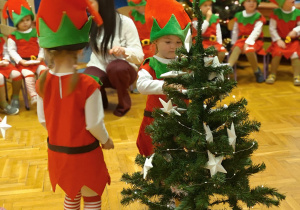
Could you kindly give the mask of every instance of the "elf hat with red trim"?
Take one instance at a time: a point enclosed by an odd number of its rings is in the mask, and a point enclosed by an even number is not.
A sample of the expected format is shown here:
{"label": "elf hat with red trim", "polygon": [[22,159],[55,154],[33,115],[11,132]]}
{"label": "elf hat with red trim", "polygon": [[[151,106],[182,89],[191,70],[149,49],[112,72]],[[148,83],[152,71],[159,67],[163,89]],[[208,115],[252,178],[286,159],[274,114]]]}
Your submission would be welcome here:
{"label": "elf hat with red trim", "polygon": [[269,1],[277,5],[281,8],[282,8],[285,2],[285,0],[271,0]]}
{"label": "elf hat with red trim", "polygon": [[17,26],[20,21],[26,16],[30,15],[32,18],[33,21],[34,19],[34,15],[31,9],[31,8],[26,0],[7,0],[5,4],[4,5],[2,12],[3,17],[6,19],[8,18],[7,10],[8,10],[10,18],[11,18],[14,24],[14,26]]}
{"label": "elf hat with red trim", "polygon": [[150,37],[150,41],[152,42],[157,39],[163,36],[169,35],[173,35],[178,36],[183,43],[190,27],[191,21],[188,15],[185,11],[183,6],[175,0],[148,0],[145,10],[145,15],[146,23],[147,27],[151,30]]}
{"label": "elf hat with red trim", "polygon": [[64,46],[87,43],[89,42],[89,33],[92,21],[92,18],[87,16],[87,9],[92,16],[95,22],[100,26],[103,22],[101,17],[98,12],[94,10],[89,0],[74,0],[70,1],[52,0],[42,0],[38,11],[37,18],[37,30],[39,39],[39,43],[41,47],[46,48],[54,48]]}
{"label": "elf hat with red trim", "polygon": [[146,0],[127,0],[128,2],[128,6],[145,6],[147,2]]}

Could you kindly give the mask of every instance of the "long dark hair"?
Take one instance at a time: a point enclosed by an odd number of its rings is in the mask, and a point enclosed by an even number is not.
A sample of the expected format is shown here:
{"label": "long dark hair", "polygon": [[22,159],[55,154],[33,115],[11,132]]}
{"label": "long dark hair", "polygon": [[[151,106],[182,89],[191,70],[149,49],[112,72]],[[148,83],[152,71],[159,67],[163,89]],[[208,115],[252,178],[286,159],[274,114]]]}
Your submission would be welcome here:
{"label": "long dark hair", "polygon": [[[114,0],[97,0],[99,6],[98,10],[103,20],[103,25],[99,27],[94,23],[93,24],[90,31],[90,45],[93,51],[97,52],[97,53],[101,52],[103,56],[105,56],[107,52],[108,49],[112,47],[112,43],[114,39],[116,30],[116,14],[118,14],[115,9],[115,7]],[[97,40],[98,37],[102,31],[103,29],[103,38],[100,45],[98,47]],[[111,40],[110,47],[109,45],[110,39]]]}

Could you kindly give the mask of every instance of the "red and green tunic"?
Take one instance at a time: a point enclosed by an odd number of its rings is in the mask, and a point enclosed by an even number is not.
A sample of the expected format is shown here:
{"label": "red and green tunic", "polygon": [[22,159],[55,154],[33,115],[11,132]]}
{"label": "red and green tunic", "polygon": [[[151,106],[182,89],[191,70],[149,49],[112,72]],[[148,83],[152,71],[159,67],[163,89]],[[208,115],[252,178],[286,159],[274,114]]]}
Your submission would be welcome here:
{"label": "red and green tunic", "polygon": [[145,59],[154,55],[155,51],[155,47],[152,45],[150,45],[150,32],[146,26],[145,23],[145,16],[137,11],[138,10],[133,9],[129,14],[130,17],[133,21],[137,29],[142,45],[144,56]]}
{"label": "red and green tunic", "polygon": [[[166,101],[166,95],[162,94],[153,95],[155,94],[152,95],[148,95],[147,98],[145,112],[147,116],[144,116],[140,127],[138,136],[137,141],[137,146],[141,155],[148,156],[149,156],[154,153],[153,152],[154,147],[152,144],[152,140],[148,133],[147,135],[145,132],[145,128],[153,122],[154,120],[153,118],[148,115],[156,108],[161,108],[163,107],[159,99],[160,98]],[[146,59],[143,64],[140,68],[140,70],[145,70],[152,76],[153,80],[163,80],[160,76],[160,75],[169,71],[167,68],[167,64],[162,63],[153,57],[149,57],[151,58]]]}
{"label": "red and green tunic", "polygon": [[[206,29],[204,33],[202,33],[203,40],[202,44],[205,49],[211,46],[214,46],[217,50],[219,52],[226,52],[226,50],[224,46],[220,43],[219,44],[218,39],[222,40],[222,37],[219,38],[218,36],[221,36],[221,31],[217,31],[220,30],[219,23],[219,17],[214,14],[213,13],[210,19],[208,28]],[[192,36],[194,39],[197,35],[197,30],[195,26],[193,28]],[[203,21],[205,20],[205,16],[203,16]],[[195,24],[196,19],[193,21]]]}
{"label": "red and green tunic", "polygon": [[[270,22],[272,19],[276,21],[276,30],[278,34],[283,41],[285,40],[288,33],[298,26],[298,22],[300,22],[300,11],[299,9],[295,9],[290,13],[284,13],[281,8],[277,8],[271,13],[270,18]],[[269,47],[268,52],[269,52],[274,56],[282,56],[282,55],[287,58],[290,58],[295,52],[299,55],[297,56],[300,57],[300,49],[299,38],[293,40],[292,39],[290,43],[286,43],[286,48],[282,48],[278,46],[276,41],[272,42],[272,45]]]}
{"label": "red and green tunic", "polygon": [[[9,56],[7,54],[5,46],[5,41],[3,37],[3,34],[0,34],[0,60],[9,60]],[[14,66],[10,63],[6,66],[0,66],[0,74],[2,74],[5,78],[9,78],[10,75],[13,70],[17,70],[15,66]]]}
{"label": "red and green tunic", "polygon": [[[238,38],[234,45],[234,47],[236,46],[240,48],[243,51],[244,46],[246,41],[250,35],[251,35],[255,28],[255,26],[260,20],[264,25],[266,21],[266,20],[263,15],[258,12],[254,13],[252,16],[248,17],[244,17],[243,12],[243,11],[236,13],[235,18],[236,23],[237,25],[238,33]],[[249,49],[245,51],[245,53],[250,52],[256,52],[259,54],[265,54],[265,53],[263,49],[263,33],[261,29],[261,32],[257,39],[252,41],[256,42],[252,45],[249,44]]]}
{"label": "red and green tunic", "polygon": [[[18,31],[15,31],[11,33],[8,37],[9,39],[13,40],[16,46],[16,48],[17,52],[22,59],[27,60],[33,60],[37,58],[38,58],[39,53],[40,49],[37,36],[37,32],[35,28],[34,28],[28,33],[22,33]],[[35,65],[24,66],[20,64],[16,64],[16,67],[21,71],[22,69],[26,69],[30,70],[35,73],[40,64],[45,66],[47,65],[43,62],[40,63]]]}
{"label": "red and green tunic", "polygon": [[[45,92],[43,96],[38,92],[39,96],[43,98],[43,111],[49,138],[49,144],[58,146],[69,147],[81,147],[95,142],[95,137],[86,129],[87,123],[84,113],[90,110],[85,110],[86,100],[99,88],[99,84],[91,77],[83,74],[79,74],[79,79],[76,88],[71,94],[67,94],[72,73],[61,77],[48,73],[44,86]],[[98,147],[91,151],[79,154],[69,154],[48,149],[48,165],[51,183],[54,192],[57,184],[62,188],[72,200],[84,185],[94,191],[99,195],[101,195],[107,183],[110,183],[110,178],[104,159],[102,150],[98,143]],[[39,90],[38,86],[36,89]]]}

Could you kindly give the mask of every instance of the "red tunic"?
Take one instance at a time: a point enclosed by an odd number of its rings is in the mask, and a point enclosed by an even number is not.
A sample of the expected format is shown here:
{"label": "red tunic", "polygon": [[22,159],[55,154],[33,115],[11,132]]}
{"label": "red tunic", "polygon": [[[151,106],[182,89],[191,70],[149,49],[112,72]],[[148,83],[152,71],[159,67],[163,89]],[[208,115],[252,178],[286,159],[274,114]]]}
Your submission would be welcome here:
{"label": "red tunic", "polygon": [[[11,34],[7,37],[13,40],[16,43],[17,51],[20,56],[20,57],[28,59],[32,57],[33,56],[37,58],[37,57],[39,53],[39,49],[38,38],[36,37],[31,37],[29,41],[27,41],[24,39],[16,39],[15,35]],[[24,66],[20,64],[16,64],[16,66],[20,72],[22,69],[26,69],[30,70],[35,73],[40,64],[46,66],[46,64],[42,61],[41,63],[34,65]]]}
{"label": "red tunic", "polygon": [[[0,66],[0,72],[5,78],[9,78],[10,74],[11,74],[12,70],[17,70],[17,68],[10,63],[6,66]],[[2,36],[0,39],[0,60],[3,60],[4,55],[3,53],[5,41]]]}
{"label": "red tunic", "polygon": [[[45,84],[45,92],[43,98],[44,109],[46,125],[48,131],[49,143],[53,145],[71,147],[78,147],[91,144],[95,141],[95,137],[86,129],[85,114],[85,107],[86,101],[99,86],[94,79],[87,75],[79,74],[79,80],[75,90],[69,95],[66,94],[69,86],[69,82],[72,75],[61,76],[62,98],[60,96],[59,77],[48,73]],[[67,154],[48,150],[48,164],[51,184],[54,192],[57,184],[61,187],[70,198],[74,199],[76,195],[84,185],[91,189],[101,196],[107,183],[110,183],[110,178],[104,159],[101,147],[89,152],[80,154]]]}
{"label": "red tunic", "polygon": [[[137,141],[137,146],[141,155],[148,156],[149,156],[154,153],[153,152],[154,147],[152,144],[152,140],[148,133],[146,135],[145,130],[146,126],[150,125],[154,120],[154,119],[150,117],[144,116],[140,127],[138,136]],[[166,101],[166,95],[148,95],[146,103],[146,107],[145,110],[151,112],[156,108],[161,108],[163,107],[159,99],[160,98]],[[140,67],[140,69],[144,69],[148,71],[154,80],[160,80],[162,79],[157,79],[155,71],[149,66],[149,62],[146,63]]]}
{"label": "red tunic", "polygon": [[[235,19],[238,23],[238,27],[239,31],[238,37],[245,36],[250,36],[250,35],[254,29],[255,25],[258,21],[262,21],[264,24],[266,21],[266,20],[261,14],[259,18],[252,24],[249,23],[245,25],[242,23],[238,22],[237,17]],[[256,40],[254,45],[249,45],[249,48],[251,48],[244,53],[253,52],[257,52],[257,54],[264,55],[265,53],[264,49],[263,48],[264,43],[263,42],[263,32],[261,32],[261,33],[257,40]],[[243,51],[244,46],[247,39],[248,38],[239,38],[234,45],[238,47]]]}
{"label": "red tunic", "polygon": [[[268,48],[268,52],[274,57],[275,56],[283,56],[288,59],[292,56],[294,52],[298,52],[297,53],[300,58],[300,46],[299,41],[300,40],[296,39],[289,42],[291,43],[286,43],[286,48],[282,48],[277,45],[277,42],[272,42],[271,46]],[[284,41],[289,32],[293,30],[293,28],[297,27],[297,22],[299,22],[300,20],[300,16],[296,16],[296,20],[290,20],[286,23],[283,19],[279,19],[277,15],[272,12],[270,16],[270,18],[274,19],[276,21],[277,25],[277,31],[280,37],[281,37]]]}

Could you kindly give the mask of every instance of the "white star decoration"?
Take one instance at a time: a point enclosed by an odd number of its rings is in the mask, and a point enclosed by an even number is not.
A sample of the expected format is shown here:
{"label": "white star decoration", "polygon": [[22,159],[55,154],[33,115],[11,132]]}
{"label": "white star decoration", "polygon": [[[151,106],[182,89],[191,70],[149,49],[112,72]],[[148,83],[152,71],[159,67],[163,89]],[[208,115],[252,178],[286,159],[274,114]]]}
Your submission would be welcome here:
{"label": "white star decoration", "polygon": [[0,127],[1,133],[3,138],[5,139],[5,134],[7,129],[11,128],[11,125],[9,125],[5,122],[7,122],[7,117],[6,115],[0,123]]}
{"label": "white star decoration", "polygon": [[176,106],[173,107],[171,100],[170,100],[166,103],[165,101],[160,98],[159,99],[160,101],[163,106],[163,108],[161,108],[162,111],[169,114],[172,113],[177,114],[175,115],[181,116],[181,114],[175,110]]}
{"label": "white star decoration", "polygon": [[210,151],[206,151],[208,152],[209,161],[207,162],[207,166],[205,168],[209,169],[211,174],[211,177],[217,173],[218,172],[227,173],[227,172],[221,164],[223,159],[223,156],[215,157]]}
{"label": "white star decoration", "polygon": [[167,72],[163,74],[160,75],[161,78],[174,78],[178,76],[180,76],[186,74],[187,74],[187,72],[179,71],[171,71]]}
{"label": "white star decoration", "polygon": [[214,142],[213,141],[213,136],[211,131],[208,125],[206,125],[203,123],[204,128],[206,133],[206,141],[210,143]]}
{"label": "white star decoration", "polygon": [[227,127],[227,131],[229,139],[229,143],[233,148],[235,152],[236,139],[237,137],[236,135],[234,125],[232,121],[231,128],[232,129],[228,129]]}
{"label": "white star decoration", "polygon": [[150,169],[153,168],[152,161],[155,154],[155,153],[151,155],[150,158],[146,158],[146,159],[143,169],[143,178],[146,179],[147,174]]}
{"label": "white star decoration", "polygon": [[191,30],[189,30],[186,36],[185,40],[184,45],[188,53],[190,51],[192,44],[192,37]]}

